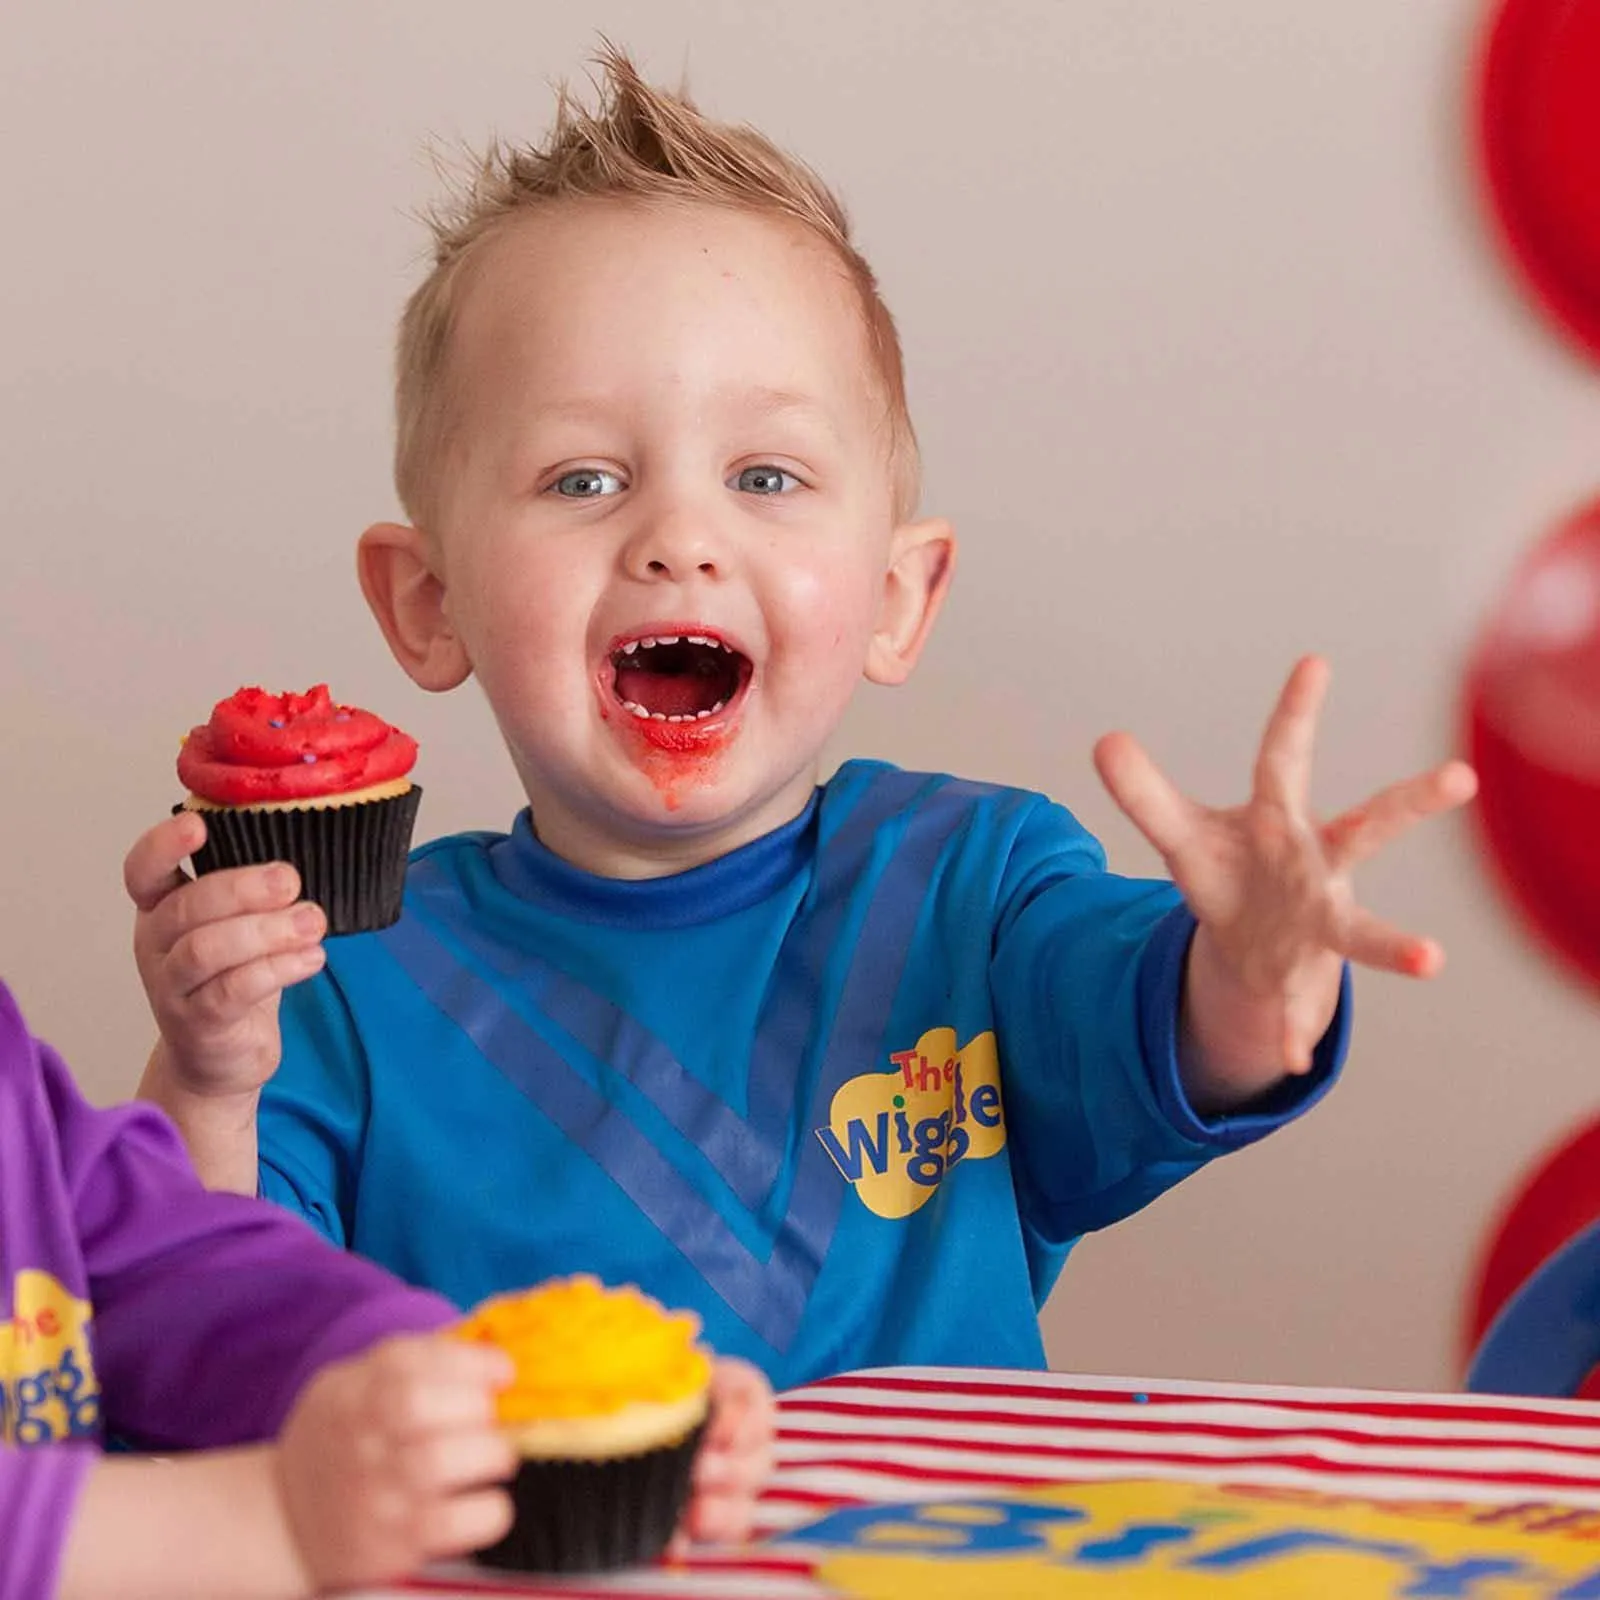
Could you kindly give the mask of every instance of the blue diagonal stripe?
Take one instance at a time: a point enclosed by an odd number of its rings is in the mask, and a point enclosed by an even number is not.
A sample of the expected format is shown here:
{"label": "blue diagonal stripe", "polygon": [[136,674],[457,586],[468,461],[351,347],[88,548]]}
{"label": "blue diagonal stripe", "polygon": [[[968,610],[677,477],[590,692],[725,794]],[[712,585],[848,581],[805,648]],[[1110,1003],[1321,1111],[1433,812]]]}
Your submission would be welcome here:
{"label": "blue diagonal stripe", "polygon": [[711,1204],[702,1198],[627,1116],[586,1081],[539,1032],[413,918],[404,918],[378,936],[422,993],[469,1037],[482,1056],[599,1166],[698,1270],[710,1288],[769,1345],[782,1351],[804,1307],[785,1302],[785,1286],[769,1284],[766,1268],[735,1236]]}
{"label": "blue diagonal stripe", "polygon": [[954,779],[944,784],[916,810],[875,887],[809,1102],[794,1185],[771,1263],[770,1280],[782,1289],[785,1303],[805,1302],[830,1245],[844,1199],[845,1183],[812,1130],[827,1123],[834,1094],[848,1079],[884,1065],[883,1042],[933,872],[952,835],[972,811],[975,795],[992,791]]}
{"label": "blue diagonal stripe", "polygon": [[786,1140],[801,1087],[801,1076],[819,1021],[828,963],[836,955],[857,888],[869,864],[871,849],[885,823],[907,807],[936,780],[922,774],[892,770],[878,777],[852,808],[834,836],[819,846],[813,884],[776,961],[776,975],[752,1045],[749,1074],[750,1122],[759,1139],[778,1148]]}
{"label": "blue diagonal stripe", "polygon": [[513,949],[483,933],[470,913],[465,916],[445,874],[429,857],[412,867],[407,887],[413,909],[432,917],[476,959],[525,996],[552,1023],[595,1059],[608,1065],[645,1097],[681,1135],[698,1147],[734,1195],[750,1211],[758,1210],[769,1194],[782,1153],[752,1138],[743,1118],[679,1062],[667,1045],[614,1003],[527,949]]}

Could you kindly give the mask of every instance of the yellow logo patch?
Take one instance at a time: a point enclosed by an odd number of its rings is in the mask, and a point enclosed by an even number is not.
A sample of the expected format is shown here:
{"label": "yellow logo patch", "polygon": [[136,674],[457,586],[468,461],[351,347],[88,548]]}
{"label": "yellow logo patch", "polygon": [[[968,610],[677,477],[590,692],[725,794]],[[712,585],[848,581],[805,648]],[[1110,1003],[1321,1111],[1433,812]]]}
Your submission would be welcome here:
{"label": "yellow logo patch", "polygon": [[962,1160],[988,1158],[1004,1147],[1006,1137],[1000,1093],[999,1066],[994,1034],[986,1030],[958,1049],[954,1030],[945,1026],[925,1032],[912,1050],[893,1052],[887,1071],[865,1073],[842,1084],[832,1099],[828,1125],[815,1131],[832,1160],[869,1210],[885,1218],[904,1218],[923,1205],[952,1168]]}
{"label": "yellow logo patch", "polygon": [[9,1321],[0,1322],[0,1438],[6,1445],[31,1446],[98,1435],[100,1419],[99,1394],[87,1334],[93,1311],[89,1303],[74,1296],[50,1274],[33,1268],[19,1271],[13,1285],[13,1308]]}

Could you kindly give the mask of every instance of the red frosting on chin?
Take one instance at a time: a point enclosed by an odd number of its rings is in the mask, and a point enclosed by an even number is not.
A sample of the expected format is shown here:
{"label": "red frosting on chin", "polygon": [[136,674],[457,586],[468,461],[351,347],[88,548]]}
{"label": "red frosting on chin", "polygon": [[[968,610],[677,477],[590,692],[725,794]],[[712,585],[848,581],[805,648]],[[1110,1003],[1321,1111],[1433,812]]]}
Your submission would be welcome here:
{"label": "red frosting on chin", "polygon": [[368,711],[333,703],[326,685],[318,685],[303,694],[271,694],[258,687],[244,688],[216,705],[208,724],[192,729],[178,756],[178,777],[192,793],[218,804],[235,805],[314,798],[343,793],[401,778],[413,767],[417,752],[416,741]]}

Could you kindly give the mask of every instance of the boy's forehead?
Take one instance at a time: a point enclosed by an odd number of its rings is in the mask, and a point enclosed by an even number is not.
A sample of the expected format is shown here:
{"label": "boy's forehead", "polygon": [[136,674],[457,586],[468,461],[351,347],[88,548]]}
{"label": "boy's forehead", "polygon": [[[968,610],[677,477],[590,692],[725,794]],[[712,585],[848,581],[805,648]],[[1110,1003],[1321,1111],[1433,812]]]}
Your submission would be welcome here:
{"label": "boy's forehead", "polygon": [[463,283],[455,317],[453,363],[457,380],[514,376],[514,370],[537,363],[547,380],[561,376],[575,382],[608,368],[643,371],[655,363],[691,381],[698,372],[726,387],[742,382],[775,406],[875,389],[861,304],[841,262],[822,240],[783,218],[697,203],[583,200],[552,202],[502,224]]}
{"label": "boy's forehead", "polygon": [[702,202],[654,199],[592,198],[544,202],[504,221],[486,244],[488,277],[500,283],[538,280],[573,290],[590,283],[657,277],[663,270],[681,277],[695,267],[714,270],[727,281],[757,280],[779,289],[826,292],[822,284],[839,281],[839,264],[821,240],[801,225],[778,215]]}

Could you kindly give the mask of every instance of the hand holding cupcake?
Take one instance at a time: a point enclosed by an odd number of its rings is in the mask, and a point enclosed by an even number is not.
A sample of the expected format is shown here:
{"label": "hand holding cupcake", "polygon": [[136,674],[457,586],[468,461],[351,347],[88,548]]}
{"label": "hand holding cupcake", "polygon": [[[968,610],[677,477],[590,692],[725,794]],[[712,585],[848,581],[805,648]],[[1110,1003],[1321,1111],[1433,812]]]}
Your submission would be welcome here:
{"label": "hand holding cupcake", "polygon": [[[381,928],[399,915],[411,833],[421,790],[410,778],[416,741],[374,714],[335,700],[320,684],[302,695],[245,688],[221,702],[184,740],[178,764],[186,799],[136,841],[124,862],[124,882],[136,908],[133,951],[160,1032],[139,1092],[166,1109],[186,1135],[207,1186],[256,1193],[255,1099],[281,1058],[278,996],[324,966],[323,936]],[[186,858],[196,867],[194,880],[182,868]]]}
{"label": "hand holding cupcake", "polygon": [[479,1555],[488,1564],[534,1571],[590,1571],[648,1562],[660,1557],[681,1524],[698,1537],[738,1539],[748,1531],[753,1502],[769,1467],[773,1420],[772,1394],[760,1372],[742,1362],[716,1362],[698,1342],[698,1317],[669,1312],[634,1288],[609,1289],[582,1275],[486,1301],[460,1326],[458,1337],[504,1350],[514,1360],[515,1376],[499,1397],[498,1418],[521,1463],[511,1488],[517,1518],[506,1537]]}

